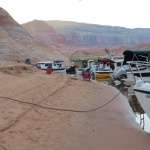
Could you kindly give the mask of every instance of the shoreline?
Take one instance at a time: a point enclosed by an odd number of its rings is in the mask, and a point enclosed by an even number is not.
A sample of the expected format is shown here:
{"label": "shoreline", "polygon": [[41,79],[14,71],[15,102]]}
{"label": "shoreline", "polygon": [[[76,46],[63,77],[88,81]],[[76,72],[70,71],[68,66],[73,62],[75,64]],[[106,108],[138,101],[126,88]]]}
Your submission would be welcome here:
{"label": "shoreline", "polygon": [[112,99],[120,92],[116,88],[100,83],[84,81],[81,79],[74,79],[70,76],[56,73],[48,74],[44,71],[39,70],[35,68],[31,70],[19,70],[19,73],[15,70],[11,70],[9,75],[8,69],[7,71],[0,72],[0,84],[2,85],[0,88],[0,95],[40,105],[51,108],[58,108],[76,110],[89,110],[97,108],[104,105],[112,100],[109,104],[95,111],[81,113],[81,112],[58,111],[49,109],[44,109],[37,107],[18,103],[0,98],[0,123],[1,121],[0,130],[0,144],[12,150],[46,150],[50,149],[61,150],[97,150],[101,149],[108,150],[124,150],[128,149],[135,150],[149,150],[150,145],[149,141],[150,139],[150,135],[142,129],[135,121],[135,117],[130,106],[127,98],[121,93],[113,100]]}

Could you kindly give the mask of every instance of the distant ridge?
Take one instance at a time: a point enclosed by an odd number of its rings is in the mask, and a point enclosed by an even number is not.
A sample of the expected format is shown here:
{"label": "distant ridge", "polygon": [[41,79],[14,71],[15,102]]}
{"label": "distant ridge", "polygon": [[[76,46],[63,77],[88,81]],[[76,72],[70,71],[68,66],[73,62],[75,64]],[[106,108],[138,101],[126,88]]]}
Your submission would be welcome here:
{"label": "distant ridge", "polygon": [[57,50],[63,54],[67,56],[71,56],[74,53],[84,54],[88,55],[92,54],[97,55],[104,55],[105,51],[105,48],[108,48],[113,51],[117,54],[121,55],[123,51],[127,49],[150,49],[150,36],[150,28],[145,28],[147,29],[141,28],[129,29],[129,28],[113,26],[109,26],[93,24],[82,23],[66,21],[53,20],[49,21],[34,20],[27,23],[21,25],[32,35],[32,37],[35,39],[40,42],[52,47]]}
{"label": "distant ridge", "polygon": [[[40,23],[42,22],[35,20],[28,23],[22,25],[33,37],[39,40],[40,38],[44,43],[48,44],[48,42],[45,42],[46,41],[49,41],[49,45],[50,44],[62,44],[67,45],[72,44],[78,46],[115,46],[128,45],[132,46],[137,45],[144,42],[149,42],[150,40],[150,28],[139,28],[131,29],[123,27],[110,26],[91,24],[81,23],[65,21],[60,21],[56,20],[50,21],[45,21],[49,26],[51,29],[52,27],[54,32],[55,30],[55,34],[49,31],[49,35],[47,37],[39,32],[38,33],[39,27],[37,31],[37,25],[35,26],[35,24],[42,24]],[[41,29],[45,28],[44,22],[42,27],[42,25],[40,25]],[[31,32],[31,27],[33,29],[33,25],[35,28]],[[37,33],[39,37],[36,37]],[[43,35],[45,40],[45,41],[43,40]],[[35,34],[35,29],[36,30],[36,36]],[[55,40],[53,39],[55,36]]]}
{"label": "distant ridge", "polygon": [[[136,45],[141,43],[150,41],[150,28],[139,28],[131,29],[123,27],[114,26],[102,25],[92,24],[82,23],[63,21],[59,21],[56,20],[52,21],[45,21],[54,28],[57,32],[61,34],[66,38],[75,41],[77,45],[81,43],[84,43],[85,45],[92,46],[114,46],[129,45],[131,46]],[[71,35],[74,33],[79,36],[78,37],[77,39]]]}

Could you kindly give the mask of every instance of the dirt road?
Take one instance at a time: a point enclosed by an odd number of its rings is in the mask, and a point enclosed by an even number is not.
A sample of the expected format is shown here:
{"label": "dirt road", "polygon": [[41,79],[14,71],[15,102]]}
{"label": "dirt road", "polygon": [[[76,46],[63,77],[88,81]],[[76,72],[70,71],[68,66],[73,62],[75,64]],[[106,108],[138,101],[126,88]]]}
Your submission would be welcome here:
{"label": "dirt road", "polygon": [[[55,74],[57,73],[48,74],[44,71],[41,71],[34,68],[28,68],[18,66],[20,67],[12,67],[5,69],[0,68],[0,123],[0,144],[4,146],[9,150],[111,150],[124,150],[128,149],[133,150],[149,150],[150,144],[150,135],[142,130],[134,121],[134,116],[126,98],[120,93],[113,101],[112,99],[117,95],[119,91],[112,87],[102,84],[85,81],[67,75]],[[62,111],[49,109],[50,108],[64,109],[84,111],[94,109],[104,105],[110,101],[112,100],[109,104],[95,111],[85,112]],[[13,100],[19,100],[24,102],[33,103],[46,108],[43,108],[24,103],[17,102]],[[11,100],[3,97],[13,98]],[[4,148],[0,148],[0,150]]]}

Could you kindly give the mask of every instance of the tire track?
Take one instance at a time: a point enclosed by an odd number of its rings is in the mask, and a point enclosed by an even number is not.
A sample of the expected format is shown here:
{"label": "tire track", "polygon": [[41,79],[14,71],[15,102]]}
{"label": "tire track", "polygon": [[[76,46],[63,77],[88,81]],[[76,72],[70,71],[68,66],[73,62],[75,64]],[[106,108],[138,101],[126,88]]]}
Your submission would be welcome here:
{"label": "tire track", "polygon": [[[4,92],[3,96],[7,96],[14,97],[18,96],[27,92],[29,92],[34,89],[42,86],[45,82],[45,78],[47,80],[46,78],[37,77],[33,76],[34,77],[26,78],[26,80],[21,78],[22,79],[17,80],[16,82],[12,81],[11,80],[11,84],[9,81],[9,84],[6,84],[1,87],[3,89],[1,90],[0,88],[1,94]],[[35,86],[35,84],[39,83],[36,81],[38,80],[33,80],[33,79],[37,78],[35,79],[39,78],[39,82],[41,82],[41,81],[43,82]],[[56,75],[54,78],[54,81],[56,78],[56,81],[58,77]],[[8,88],[10,92],[11,90],[10,96],[8,90]],[[18,90],[18,86],[19,84],[19,88]]]}
{"label": "tire track", "polygon": [[[0,128],[0,132],[2,132],[6,131],[12,127],[12,126],[16,126],[14,125],[18,122],[28,113],[35,107],[33,106],[31,106],[28,108],[20,114],[11,120],[6,124]],[[61,85],[60,84],[59,82],[59,85],[61,86],[55,87],[55,90],[53,91],[42,99],[39,100],[38,98],[38,101],[35,103],[38,105],[39,105],[43,102],[47,100],[50,96],[52,96],[58,92],[65,87],[66,87],[68,82],[69,82],[69,78],[65,79]],[[25,94],[24,96],[26,96],[26,93],[25,92],[21,94]],[[62,81],[62,79],[58,79],[61,81]],[[46,83],[49,84],[49,82]]]}

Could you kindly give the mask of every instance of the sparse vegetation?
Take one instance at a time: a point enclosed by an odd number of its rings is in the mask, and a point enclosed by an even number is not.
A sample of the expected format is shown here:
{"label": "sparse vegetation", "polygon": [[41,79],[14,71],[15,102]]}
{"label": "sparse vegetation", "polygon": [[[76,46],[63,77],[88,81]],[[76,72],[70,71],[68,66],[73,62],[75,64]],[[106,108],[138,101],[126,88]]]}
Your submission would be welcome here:
{"label": "sparse vegetation", "polygon": [[69,61],[82,59],[87,60],[97,60],[108,56],[104,55],[83,55],[81,56],[71,56],[69,59],[71,60]]}

